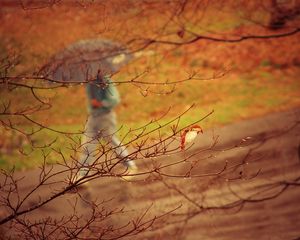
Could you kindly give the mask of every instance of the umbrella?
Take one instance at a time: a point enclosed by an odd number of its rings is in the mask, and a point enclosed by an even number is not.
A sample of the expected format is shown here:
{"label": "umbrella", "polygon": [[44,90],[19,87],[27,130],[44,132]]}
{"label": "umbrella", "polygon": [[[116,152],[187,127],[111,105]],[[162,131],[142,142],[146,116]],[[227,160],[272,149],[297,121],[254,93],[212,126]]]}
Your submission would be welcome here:
{"label": "umbrella", "polygon": [[100,39],[92,39],[90,40],[81,40],[69,46],[60,52],[59,52],[50,59],[49,63],[42,68],[41,74],[55,81],[71,83],[75,82],[85,82],[96,79],[99,69],[102,74],[108,75],[115,73],[131,59],[132,55],[120,44],[110,40]]}

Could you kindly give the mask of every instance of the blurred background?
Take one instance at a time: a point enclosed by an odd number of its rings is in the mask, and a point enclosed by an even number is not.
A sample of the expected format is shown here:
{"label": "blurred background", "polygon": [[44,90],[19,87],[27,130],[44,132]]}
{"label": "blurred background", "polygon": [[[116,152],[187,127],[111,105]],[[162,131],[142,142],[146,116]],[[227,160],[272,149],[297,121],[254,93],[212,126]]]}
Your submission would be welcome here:
{"label": "blurred background", "polygon": [[[9,111],[23,113],[40,124],[59,131],[79,132],[83,130],[87,117],[85,88],[82,84],[48,89],[35,89],[33,94],[31,88],[19,86],[11,87],[7,81],[42,85],[34,78],[41,67],[56,53],[74,42],[84,39],[108,39],[121,43],[131,51],[141,53],[139,57],[112,76],[121,95],[121,104],[116,108],[120,130],[118,134],[122,137],[131,129],[146,125],[150,129],[167,122],[171,119],[180,116],[180,126],[184,126],[198,120],[214,109],[214,113],[210,117],[201,122],[202,129],[213,128],[245,119],[253,118],[274,112],[300,107],[300,69],[299,1],[223,1],[212,1],[182,0],[166,1],[144,0],[140,1],[124,0],[98,1],[7,1],[1,1],[0,16],[1,99],[2,112],[5,112],[5,106],[9,103]],[[14,166],[18,169],[30,169],[42,160],[43,153],[34,149],[32,142],[36,146],[43,146],[55,142],[50,148],[64,148],[69,140],[67,136],[46,129],[40,130],[38,125],[19,115],[1,114],[0,139],[0,167],[6,169]],[[48,162],[57,162],[57,156],[49,149],[43,149],[49,153]],[[171,133],[171,127],[161,129],[161,134]],[[7,129],[8,123],[12,123],[18,130]],[[147,125],[150,120],[159,120],[155,123]],[[28,131],[26,137],[19,131]],[[68,148],[62,150],[70,154]],[[192,106],[189,111],[180,115]]]}

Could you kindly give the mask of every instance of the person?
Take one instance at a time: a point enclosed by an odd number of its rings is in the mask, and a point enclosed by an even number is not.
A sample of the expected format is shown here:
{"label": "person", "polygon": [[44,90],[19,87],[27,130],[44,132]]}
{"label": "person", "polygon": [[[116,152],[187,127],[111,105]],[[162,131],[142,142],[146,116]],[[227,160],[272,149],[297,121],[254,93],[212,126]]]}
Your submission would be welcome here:
{"label": "person", "polygon": [[117,90],[109,76],[102,74],[99,70],[96,80],[88,83],[86,87],[88,102],[88,110],[89,116],[85,128],[85,132],[83,137],[81,147],[82,145],[83,150],[79,159],[81,167],[76,177],[76,178],[85,176],[89,171],[89,166],[95,162],[99,158],[99,153],[98,149],[99,145],[99,141],[104,140],[111,145],[116,155],[127,169],[130,174],[137,171],[136,163],[128,157],[129,154],[125,146],[119,140],[116,135],[117,130],[116,125],[116,116],[114,109],[120,102],[119,94]]}

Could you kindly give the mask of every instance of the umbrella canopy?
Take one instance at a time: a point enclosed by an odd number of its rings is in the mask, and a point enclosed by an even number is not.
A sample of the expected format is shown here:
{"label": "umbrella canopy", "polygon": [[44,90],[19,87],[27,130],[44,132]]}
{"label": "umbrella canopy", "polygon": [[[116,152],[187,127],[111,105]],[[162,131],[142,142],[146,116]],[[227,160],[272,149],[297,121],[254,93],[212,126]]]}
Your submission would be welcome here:
{"label": "umbrella canopy", "polygon": [[100,70],[102,75],[112,74],[116,72],[129,61],[132,57],[125,48],[121,46],[121,44],[108,40],[100,39],[93,39],[91,40],[81,40],[69,46],[52,57],[48,64],[42,68],[42,74],[56,81],[68,82],[70,83],[75,82],[85,82],[96,79],[97,75]]}

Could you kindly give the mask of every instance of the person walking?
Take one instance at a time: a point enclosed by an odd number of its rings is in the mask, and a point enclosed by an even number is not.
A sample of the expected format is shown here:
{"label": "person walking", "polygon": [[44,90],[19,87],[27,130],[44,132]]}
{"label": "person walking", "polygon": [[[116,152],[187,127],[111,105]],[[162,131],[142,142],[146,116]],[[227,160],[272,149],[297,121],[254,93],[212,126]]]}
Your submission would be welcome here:
{"label": "person walking", "polygon": [[88,102],[88,110],[89,116],[85,127],[85,131],[81,146],[83,150],[79,160],[81,167],[77,175],[76,179],[79,177],[84,177],[90,171],[90,167],[94,162],[98,160],[99,150],[98,152],[99,141],[104,140],[111,145],[112,148],[116,155],[127,169],[129,174],[135,173],[137,169],[135,162],[128,157],[129,154],[125,146],[119,140],[116,135],[117,130],[116,125],[116,116],[114,109],[120,102],[120,97],[117,90],[109,76],[105,75],[99,71],[96,80],[88,83],[86,87]]}

